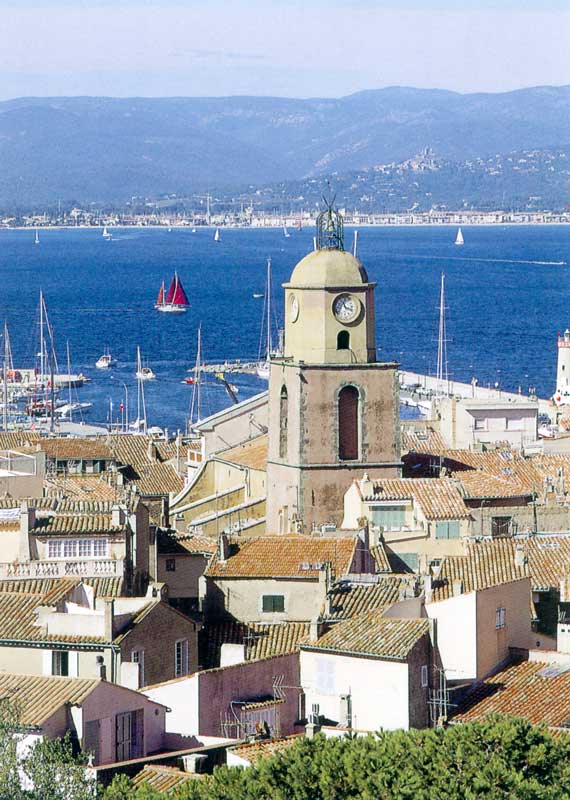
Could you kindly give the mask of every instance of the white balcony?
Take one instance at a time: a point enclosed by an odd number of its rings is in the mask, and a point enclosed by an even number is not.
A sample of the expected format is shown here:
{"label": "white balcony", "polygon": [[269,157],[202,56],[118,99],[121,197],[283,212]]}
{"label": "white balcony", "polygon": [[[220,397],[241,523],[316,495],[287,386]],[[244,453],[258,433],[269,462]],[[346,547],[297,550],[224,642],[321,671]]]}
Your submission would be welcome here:
{"label": "white balcony", "polygon": [[0,563],[0,580],[11,580],[41,578],[79,577],[91,578],[96,577],[122,577],[124,570],[124,559],[78,559],[76,560],[43,560],[14,563]]}

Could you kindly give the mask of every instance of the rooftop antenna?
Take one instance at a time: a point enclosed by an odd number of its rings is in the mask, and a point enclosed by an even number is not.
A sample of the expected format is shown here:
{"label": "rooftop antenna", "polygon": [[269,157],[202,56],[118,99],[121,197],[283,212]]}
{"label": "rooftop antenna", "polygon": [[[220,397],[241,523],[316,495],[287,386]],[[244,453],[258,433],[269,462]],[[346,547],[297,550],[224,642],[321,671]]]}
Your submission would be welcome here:
{"label": "rooftop antenna", "polygon": [[445,393],[445,386],[448,382],[448,368],[447,345],[446,331],[445,310],[445,274],[442,272],[441,280],[439,315],[438,351],[436,381],[437,379],[437,391],[439,395]]}
{"label": "rooftop antenna", "polygon": [[358,230],[354,230],[353,254],[354,258],[357,258],[357,250],[358,234]]}

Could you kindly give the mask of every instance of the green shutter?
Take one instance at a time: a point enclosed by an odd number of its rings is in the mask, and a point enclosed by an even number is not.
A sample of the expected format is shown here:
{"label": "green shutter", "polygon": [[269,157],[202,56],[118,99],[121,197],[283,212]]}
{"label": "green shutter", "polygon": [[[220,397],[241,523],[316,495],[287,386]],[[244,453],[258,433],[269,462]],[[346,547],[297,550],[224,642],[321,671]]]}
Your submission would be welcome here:
{"label": "green shutter", "polygon": [[444,522],[436,522],[436,539],[456,539],[460,537],[459,521]]}

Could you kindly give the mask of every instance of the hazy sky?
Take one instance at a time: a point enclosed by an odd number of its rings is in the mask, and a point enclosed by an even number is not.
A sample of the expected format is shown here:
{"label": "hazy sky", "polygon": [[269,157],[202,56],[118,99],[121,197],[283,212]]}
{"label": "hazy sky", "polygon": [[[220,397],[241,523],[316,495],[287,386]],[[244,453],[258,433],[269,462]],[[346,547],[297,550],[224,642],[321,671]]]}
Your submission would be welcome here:
{"label": "hazy sky", "polygon": [[570,84],[570,0],[370,0],[252,0],[161,0],[0,0],[0,99],[28,95],[97,95],[136,96],[256,94],[295,96],[337,96],[364,89],[398,84],[469,91],[499,91],[540,84]]}

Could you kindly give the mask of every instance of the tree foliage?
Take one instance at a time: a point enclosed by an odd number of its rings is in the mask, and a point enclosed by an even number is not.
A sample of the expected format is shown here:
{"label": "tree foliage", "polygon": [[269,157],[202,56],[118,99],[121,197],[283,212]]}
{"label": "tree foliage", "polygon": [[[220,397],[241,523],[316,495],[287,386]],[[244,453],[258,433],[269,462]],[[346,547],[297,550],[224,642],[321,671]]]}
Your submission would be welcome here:
{"label": "tree foliage", "polygon": [[[554,738],[545,728],[532,726],[524,720],[504,717],[440,730],[380,732],[375,736],[326,739],[320,735],[312,739],[301,738],[291,747],[246,769],[222,767],[203,780],[191,780],[167,796],[173,800],[348,800],[353,797],[362,800],[564,800],[570,797],[570,734]],[[122,777],[106,791],[103,800],[164,800],[165,795],[154,792],[147,787],[130,788]]]}

